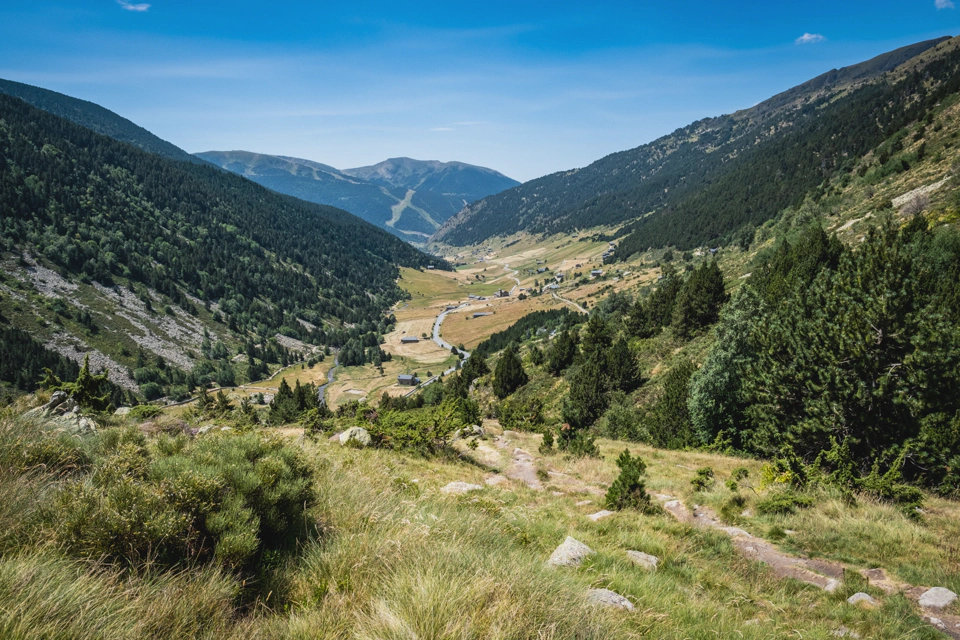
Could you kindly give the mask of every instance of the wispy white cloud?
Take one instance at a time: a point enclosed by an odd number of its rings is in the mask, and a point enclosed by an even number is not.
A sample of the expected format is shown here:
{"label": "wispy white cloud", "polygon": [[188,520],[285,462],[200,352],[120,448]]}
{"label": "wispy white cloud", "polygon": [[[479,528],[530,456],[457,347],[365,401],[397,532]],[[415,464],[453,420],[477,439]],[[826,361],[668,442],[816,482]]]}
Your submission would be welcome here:
{"label": "wispy white cloud", "polygon": [[451,131],[455,130],[451,127],[435,127],[430,129],[430,131],[435,132],[443,132]]}
{"label": "wispy white cloud", "polygon": [[138,4],[131,3],[125,0],[117,0],[119,5],[124,9],[128,11],[140,12],[144,12],[148,11],[151,5],[147,3],[136,3]]}
{"label": "wispy white cloud", "polygon": [[[819,34],[804,33],[804,34],[795,40],[795,44],[801,45],[804,44],[812,44],[821,42],[826,39],[823,35]],[[937,0],[938,2],[944,0]]]}
{"label": "wispy white cloud", "polygon": [[954,2],[951,0],[935,0],[935,6],[938,10],[947,9],[951,9],[955,8]]}

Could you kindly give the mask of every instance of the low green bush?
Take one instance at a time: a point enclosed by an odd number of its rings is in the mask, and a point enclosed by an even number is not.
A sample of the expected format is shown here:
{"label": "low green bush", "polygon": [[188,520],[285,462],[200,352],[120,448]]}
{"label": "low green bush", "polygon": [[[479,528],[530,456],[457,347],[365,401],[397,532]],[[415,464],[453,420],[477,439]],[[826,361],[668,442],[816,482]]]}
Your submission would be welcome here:
{"label": "low green bush", "polygon": [[646,463],[639,457],[632,457],[626,448],[615,461],[620,470],[620,474],[607,491],[605,501],[607,508],[613,510],[634,509],[646,513],[653,513],[659,510],[652,502],[650,496],[647,492],[643,478],[646,471]]}
{"label": "low green bush", "polygon": [[291,535],[304,529],[304,510],[313,503],[312,473],[294,449],[277,440],[254,434],[210,434],[191,444],[185,436],[162,436],[152,447],[136,429],[108,430],[100,438],[100,451],[87,476],[67,483],[58,497],[53,524],[58,539],[72,552],[82,556],[107,559],[135,567],[156,563],[168,566],[213,561],[232,569],[249,565],[260,551],[282,547]]}
{"label": "low green bush", "polygon": [[792,491],[780,491],[772,494],[760,501],[756,505],[756,512],[760,515],[784,515],[794,513],[797,509],[811,507],[814,503],[813,497],[799,494]]}
{"label": "low green bush", "polygon": [[704,468],[697,469],[695,477],[690,481],[695,491],[702,491],[711,489],[715,485],[714,473],[711,467],[702,467]]}
{"label": "low green bush", "polygon": [[128,414],[129,417],[134,420],[147,420],[158,416],[163,412],[157,405],[142,404],[131,408]]}

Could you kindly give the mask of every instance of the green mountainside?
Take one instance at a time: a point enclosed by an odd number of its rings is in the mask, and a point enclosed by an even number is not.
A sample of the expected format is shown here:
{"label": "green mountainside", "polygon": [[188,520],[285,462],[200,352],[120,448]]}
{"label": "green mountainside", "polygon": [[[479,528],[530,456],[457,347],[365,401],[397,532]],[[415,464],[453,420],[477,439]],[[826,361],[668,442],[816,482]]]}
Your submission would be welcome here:
{"label": "green mountainside", "polygon": [[19,98],[36,107],[119,141],[128,143],[141,149],[170,159],[198,163],[203,163],[192,155],[170,143],[156,136],[140,126],[97,104],[45,89],[12,81],[0,79],[0,93]]}
{"label": "green mountainside", "polygon": [[[217,168],[171,161],[102,135],[7,96],[0,96],[0,153],[7,161],[0,166],[0,250],[2,254],[0,321],[25,330],[51,348],[78,360],[89,353],[96,368],[109,367],[113,381],[135,389],[129,372],[154,367],[158,372],[131,376],[140,388],[148,381],[164,387],[186,381],[182,374],[202,365],[202,376],[219,369],[221,384],[262,372],[266,362],[286,360],[281,344],[339,346],[353,339],[371,348],[387,323],[383,312],[403,295],[396,283],[399,266],[446,265],[344,211],[277,194]],[[245,346],[246,356],[234,377],[232,355]]]}
{"label": "green mountainside", "polygon": [[654,246],[694,247],[728,241],[741,229],[758,225],[798,202],[831,177],[848,170],[861,157],[944,98],[960,89],[956,40],[941,38],[899,49],[852,67],[831,71],[743,112],[699,121],[644,146],[608,156],[584,168],[542,177],[468,206],[435,234],[433,240],[459,246],[523,230],[535,233],[555,233],[596,226],[628,224],[620,255]]}
{"label": "green mountainside", "polygon": [[309,160],[241,151],[210,151],[197,154],[200,158],[276,191],[312,202],[340,207],[367,221],[413,242],[423,242],[444,222],[471,202],[515,186],[519,183],[493,170],[457,162],[420,161],[407,158],[391,159],[373,166],[342,170]]}

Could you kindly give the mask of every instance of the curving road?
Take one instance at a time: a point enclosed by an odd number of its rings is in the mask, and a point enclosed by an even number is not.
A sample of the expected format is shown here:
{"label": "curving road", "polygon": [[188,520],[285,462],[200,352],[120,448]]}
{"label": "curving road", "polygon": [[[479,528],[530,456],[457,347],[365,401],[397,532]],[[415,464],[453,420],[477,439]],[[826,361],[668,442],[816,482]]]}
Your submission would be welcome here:
{"label": "curving road", "polygon": [[[454,347],[445,341],[440,337],[440,328],[443,321],[449,313],[468,307],[470,303],[464,303],[453,309],[444,311],[440,313],[435,321],[433,328],[433,341],[442,348],[449,351]],[[427,379],[408,393],[404,394],[405,397],[412,395],[423,388],[437,381],[443,376],[449,375],[457,371],[458,365],[448,369],[441,374]],[[457,349],[462,355],[461,364],[467,360],[471,354],[467,351]]]}
{"label": "curving road", "polygon": [[585,308],[574,302],[568,299],[558,296],[555,292],[551,292],[553,297],[558,300],[568,304],[576,308],[580,312],[585,314],[589,313]]}

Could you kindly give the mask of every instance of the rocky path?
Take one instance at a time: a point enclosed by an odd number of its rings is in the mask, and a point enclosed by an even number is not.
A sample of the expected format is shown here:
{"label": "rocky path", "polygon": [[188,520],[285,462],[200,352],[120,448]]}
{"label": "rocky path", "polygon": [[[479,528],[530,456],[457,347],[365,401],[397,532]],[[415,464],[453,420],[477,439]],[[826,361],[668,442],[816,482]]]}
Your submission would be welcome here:
{"label": "rocky path", "polygon": [[[514,447],[510,453],[510,458],[502,472],[504,476],[524,483],[533,490],[541,490],[542,486],[537,474],[533,456],[523,449]],[[512,445],[505,436],[496,436],[494,440],[496,446],[502,450],[509,450]]]}
{"label": "rocky path", "polygon": [[874,587],[888,594],[903,593],[915,603],[926,621],[952,638],[960,640],[960,617],[944,613],[939,606],[929,606],[936,599],[934,595],[939,590],[926,587],[917,587],[892,579],[883,568],[857,570],[836,562],[786,554],[768,541],[754,536],[740,528],[725,525],[708,509],[695,505],[692,511],[682,502],[670,496],[657,495],[666,511],[679,521],[694,526],[718,530],[730,536],[735,547],[746,557],[762,562],[770,567],[777,576],[784,578],[792,578],[830,592],[835,591],[840,585],[846,571],[857,571]]}

